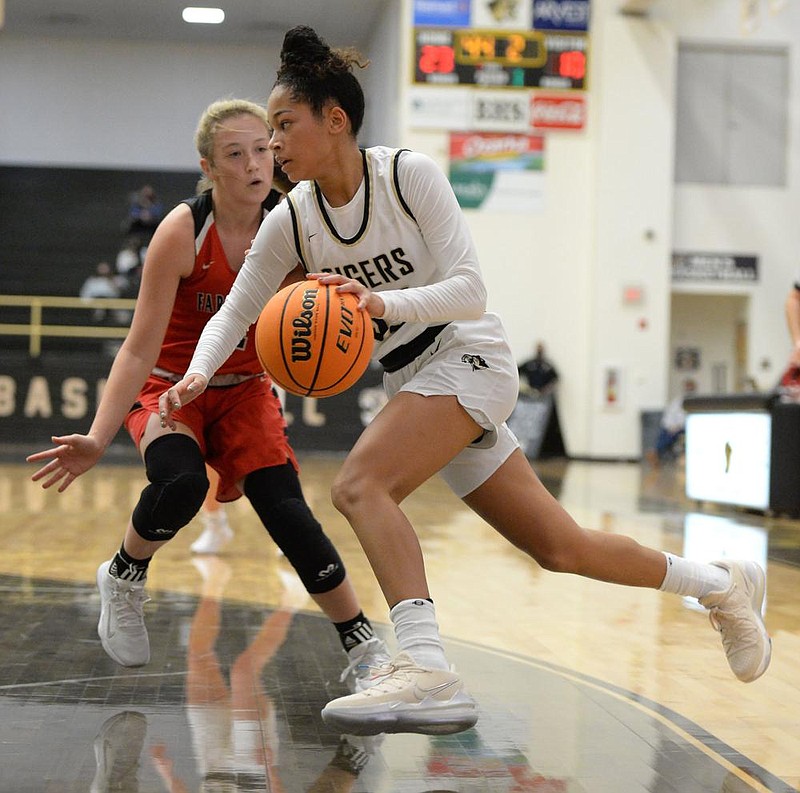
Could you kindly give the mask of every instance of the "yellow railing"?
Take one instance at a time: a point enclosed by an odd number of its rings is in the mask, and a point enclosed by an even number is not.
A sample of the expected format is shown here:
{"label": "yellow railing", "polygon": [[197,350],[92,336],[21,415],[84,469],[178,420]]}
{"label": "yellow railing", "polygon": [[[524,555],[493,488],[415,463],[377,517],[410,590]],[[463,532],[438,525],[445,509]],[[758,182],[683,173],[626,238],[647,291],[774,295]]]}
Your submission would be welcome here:
{"label": "yellow railing", "polygon": [[24,323],[10,323],[0,322],[0,335],[21,336],[29,336],[29,354],[37,358],[41,353],[42,337],[115,338],[124,338],[128,332],[128,325],[110,326],[88,325],[43,324],[43,311],[48,308],[88,310],[87,309],[124,310],[132,311],[135,305],[134,299],[91,298],[20,295],[0,295],[0,307],[29,308],[29,321]]}

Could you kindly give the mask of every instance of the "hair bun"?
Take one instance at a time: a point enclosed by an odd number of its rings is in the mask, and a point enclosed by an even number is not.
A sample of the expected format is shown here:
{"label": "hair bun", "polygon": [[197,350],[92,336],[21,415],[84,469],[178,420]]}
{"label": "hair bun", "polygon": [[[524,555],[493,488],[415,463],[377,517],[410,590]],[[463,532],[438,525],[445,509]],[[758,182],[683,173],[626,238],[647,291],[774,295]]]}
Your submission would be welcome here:
{"label": "hair bun", "polygon": [[286,67],[307,67],[311,64],[325,62],[330,58],[331,50],[325,41],[310,27],[302,25],[290,29],[285,35],[280,56],[282,65]]}

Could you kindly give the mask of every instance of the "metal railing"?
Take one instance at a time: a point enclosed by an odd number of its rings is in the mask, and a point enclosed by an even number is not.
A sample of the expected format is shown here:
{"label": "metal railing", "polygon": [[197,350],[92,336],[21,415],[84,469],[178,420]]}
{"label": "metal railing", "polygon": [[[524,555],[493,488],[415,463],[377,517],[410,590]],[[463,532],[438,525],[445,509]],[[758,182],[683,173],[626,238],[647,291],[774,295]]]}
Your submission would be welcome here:
{"label": "metal railing", "polygon": [[50,308],[87,311],[87,309],[112,311],[133,311],[136,301],[132,299],[116,298],[92,298],[21,295],[0,295],[0,307],[28,308],[28,322],[0,322],[0,336],[27,336],[29,340],[29,354],[33,357],[38,357],[41,353],[43,337],[75,337],[79,338],[124,339],[129,329],[127,324],[113,326],[95,325],[77,325],[62,323],[52,319],[52,324],[46,324],[43,320],[45,310]]}

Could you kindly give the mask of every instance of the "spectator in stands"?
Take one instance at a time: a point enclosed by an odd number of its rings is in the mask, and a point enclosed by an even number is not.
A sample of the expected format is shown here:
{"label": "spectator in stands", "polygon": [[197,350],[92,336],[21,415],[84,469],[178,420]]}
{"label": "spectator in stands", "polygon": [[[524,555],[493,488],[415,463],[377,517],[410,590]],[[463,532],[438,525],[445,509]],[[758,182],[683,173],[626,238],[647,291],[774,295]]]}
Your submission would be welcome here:
{"label": "spectator in stands", "polygon": [[132,235],[127,238],[118,252],[115,263],[115,268],[118,275],[127,278],[134,277],[141,266],[142,260],[140,252],[142,246],[141,241],[138,236]]}
{"label": "spectator in stands", "polygon": [[128,220],[126,230],[128,234],[139,235],[146,246],[164,216],[164,207],[155,190],[151,185],[145,183],[131,198],[128,215]]}
{"label": "spectator in stands", "polygon": [[[97,298],[119,298],[121,293],[120,282],[107,261],[101,261],[96,265],[95,273],[87,278],[84,282],[79,293],[80,298],[86,300]],[[95,308],[92,312],[92,321],[99,324],[106,322],[113,316],[105,308]]]}
{"label": "spectator in stands", "polygon": [[552,393],[555,389],[559,379],[558,372],[550,360],[546,357],[544,343],[538,342],[535,349],[534,357],[524,362],[519,367],[522,388],[534,394],[541,395]]}

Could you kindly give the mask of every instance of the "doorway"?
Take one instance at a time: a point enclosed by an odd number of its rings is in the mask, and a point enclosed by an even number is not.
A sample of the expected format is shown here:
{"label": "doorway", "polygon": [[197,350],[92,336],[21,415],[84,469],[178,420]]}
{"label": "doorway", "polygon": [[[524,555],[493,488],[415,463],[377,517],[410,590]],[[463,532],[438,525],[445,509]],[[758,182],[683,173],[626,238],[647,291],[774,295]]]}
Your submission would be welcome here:
{"label": "doorway", "polygon": [[683,392],[683,384],[689,377],[695,381],[698,394],[719,394],[738,393],[749,390],[747,365],[748,342],[749,295],[705,294],[673,292],[671,302],[669,398]]}

